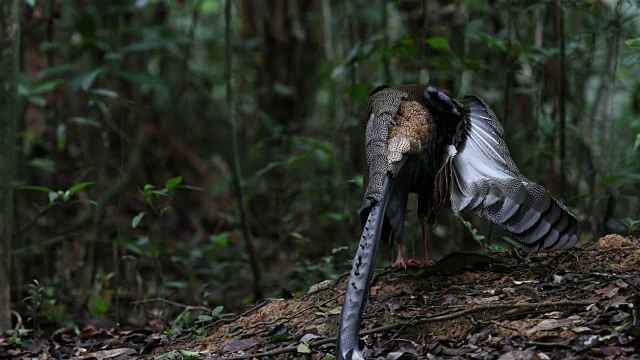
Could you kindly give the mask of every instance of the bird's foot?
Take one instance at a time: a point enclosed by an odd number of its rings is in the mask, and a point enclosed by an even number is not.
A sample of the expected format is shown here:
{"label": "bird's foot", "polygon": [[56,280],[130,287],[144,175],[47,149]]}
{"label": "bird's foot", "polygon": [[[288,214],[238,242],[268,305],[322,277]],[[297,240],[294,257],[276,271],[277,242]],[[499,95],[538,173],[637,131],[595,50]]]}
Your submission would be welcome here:
{"label": "bird's foot", "polygon": [[410,259],[407,263],[406,265],[411,267],[420,268],[424,267],[425,266],[423,262],[415,260],[416,259]]}
{"label": "bird's foot", "polygon": [[391,264],[390,268],[396,268],[401,267],[405,269],[407,268],[407,263],[403,257],[399,256],[398,256],[395,261]]}
{"label": "bird's foot", "polygon": [[423,258],[422,262],[424,265],[425,266],[432,266],[431,260],[428,258]]}
{"label": "bird's foot", "polygon": [[411,259],[407,261],[403,258],[397,258],[395,262],[391,264],[390,268],[396,268],[401,267],[405,269],[408,267],[415,268],[421,268],[425,266],[431,266],[431,262],[429,261],[425,263],[425,262],[414,260],[416,259]]}

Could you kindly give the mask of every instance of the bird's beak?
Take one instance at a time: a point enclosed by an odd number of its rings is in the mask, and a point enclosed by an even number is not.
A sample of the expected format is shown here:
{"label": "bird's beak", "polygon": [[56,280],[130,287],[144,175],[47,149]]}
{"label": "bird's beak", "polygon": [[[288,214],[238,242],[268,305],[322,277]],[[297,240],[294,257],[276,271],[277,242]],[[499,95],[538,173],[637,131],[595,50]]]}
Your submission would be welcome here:
{"label": "bird's beak", "polygon": [[367,218],[346,287],[344,303],[341,313],[338,330],[338,338],[336,350],[336,356],[338,360],[364,359],[359,350],[359,334],[363,311],[367,301],[374,269],[376,257],[380,242],[381,234],[388,198],[394,176],[389,171],[384,181],[381,200],[374,204]]}

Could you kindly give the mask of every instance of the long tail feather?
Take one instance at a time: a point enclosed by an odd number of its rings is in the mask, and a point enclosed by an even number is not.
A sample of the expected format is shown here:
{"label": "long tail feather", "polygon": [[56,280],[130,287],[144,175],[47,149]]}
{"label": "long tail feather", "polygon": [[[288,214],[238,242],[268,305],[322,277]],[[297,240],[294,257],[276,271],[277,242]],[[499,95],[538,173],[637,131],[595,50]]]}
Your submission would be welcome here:
{"label": "long tail feather", "polygon": [[384,181],[382,188],[382,197],[380,201],[374,204],[365,224],[349,278],[346,286],[345,299],[339,322],[336,355],[338,360],[348,359],[364,359],[359,350],[358,344],[360,328],[363,312],[368,298],[376,257],[380,242],[380,237],[390,188],[393,182],[388,175]]}

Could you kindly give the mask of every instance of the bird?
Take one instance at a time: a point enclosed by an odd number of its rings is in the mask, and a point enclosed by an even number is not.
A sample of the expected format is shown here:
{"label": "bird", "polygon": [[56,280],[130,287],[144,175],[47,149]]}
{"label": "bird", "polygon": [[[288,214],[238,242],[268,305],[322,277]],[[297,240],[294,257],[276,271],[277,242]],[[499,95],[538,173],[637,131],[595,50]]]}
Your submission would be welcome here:
{"label": "bird", "polygon": [[[519,170],[512,159],[506,144],[504,130],[491,108],[478,95],[468,94],[462,100],[454,99],[450,92],[428,85],[411,84],[396,87],[380,86],[370,92],[368,104],[369,113],[365,136],[365,149],[367,161],[367,179],[360,216],[364,227],[346,286],[345,298],[339,321],[336,349],[337,359],[363,359],[357,343],[365,303],[367,299],[380,240],[389,238],[401,245],[408,196],[409,192],[418,194],[418,215],[422,224],[425,248],[423,261],[427,262],[425,226],[433,221],[441,205],[448,201],[453,212],[469,210],[489,220],[516,240],[528,251],[565,249],[576,246],[580,232],[577,220],[566,207],[541,186],[528,180]],[[400,264],[403,261],[399,245]]]}
{"label": "bird", "polygon": [[[421,154],[439,154],[455,129],[453,121],[444,121],[435,122],[444,118],[434,119],[423,104],[425,86],[412,84],[391,88],[385,85],[380,86],[372,91],[369,96],[369,119],[365,135],[367,163],[364,198],[360,214],[361,225],[364,226],[374,203],[381,199],[383,182],[392,164],[398,171],[405,160],[409,163],[398,178],[391,193],[384,220],[381,237],[385,244],[391,236],[397,245],[397,255],[392,267],[398,267],[430,265],[427,247],[427,224],[433,221],[435,214],[431,209],[436,209],[441,205],[432,203],[433,182],[430,175],[438,171],[438,160]],[[422,229],[423,251],[422,261],[405,260],[402,251],[402,242],[406,209],[409,191],[418,194],[418,215]],[[413,155],[403,160],[405,153]]]}

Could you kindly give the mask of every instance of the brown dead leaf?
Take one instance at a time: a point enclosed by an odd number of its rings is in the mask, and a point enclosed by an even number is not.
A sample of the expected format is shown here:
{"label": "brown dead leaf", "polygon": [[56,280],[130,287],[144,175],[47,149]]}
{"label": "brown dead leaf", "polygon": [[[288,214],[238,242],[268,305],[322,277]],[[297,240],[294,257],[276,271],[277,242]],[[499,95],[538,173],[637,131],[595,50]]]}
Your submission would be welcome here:
{"label": "brown dead leaf", "polygon": [[571,329],[573,332],[577,333],[581,333],[589,331],[592,331],[592,329],[587,327],[582,326],[578,326]]}
{"label": "brown dead leaf", "polygon": [[501,297],[499,296],[489,296],[491,297],[478,298],[476,297],[470,298],[471,303],[479,304],[483,304],[495,302],[499,301]]}
{"label": "brown dead leaf", "polygon": [[606,294],[616,289],[620,289],[617,286],[613,285],[609,285],[609,286],[594,291],[595,293],[599,295]]}
{"label": "brown dead leaf", "polygon": [[254,339],[243,339],[241,340],[236,340],[229,343],[224,346],[223,349],[226,352],[230,352],[243,351],[248,349],[254,346],[259,343],[259,341]]}
{"label": "brown dead leaf", "polygon": [[625,282],[625,281],[621,279],[617,279],[616,281],[616,285],[621,288],[626,288],[630,285]]}
{"label": "brown dead leaf", "polygon": [[77,358],[80,359],[87,359],[92,358],[90,359],[96,358],[94,359],[100,360],[111,359],[117,357],[121,357],[138,354],[135,350],[128,348],[122,348],[118,349],[104,350],[88,353]]}
{"label": "brown dead leaf", "polygon": [[551,319],[557,319],[563,316],[562,315],[559,311],[552,311],[554,312],[545,313],[544,316]]}
{"label": "brown dead leaf", "polygon": [[547,319],[542,321],[532,328],[529,329],[525,332],[528,334],[532,334],[539,331],[546,331],[558,329],[568,327],[575,324],[583,321],[582,319],[576,316],[573,316],[566,319]]}

